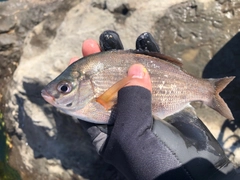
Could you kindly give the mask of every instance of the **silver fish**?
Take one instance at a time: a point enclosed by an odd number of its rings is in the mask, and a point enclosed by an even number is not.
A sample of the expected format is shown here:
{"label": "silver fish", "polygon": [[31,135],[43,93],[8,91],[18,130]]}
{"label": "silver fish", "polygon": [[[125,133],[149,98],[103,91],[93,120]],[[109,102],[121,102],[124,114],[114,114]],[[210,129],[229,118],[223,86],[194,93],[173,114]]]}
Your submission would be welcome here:
{"label": "silver fish", "polygon": [[[235,77],[228,77],[216,79],[203,79],[194,77],[184,71],[181,67],[181,62],[177,60],[159,53],[155,53],[139,52],[131,50],[124,51],[120,50],[118,51],[111,51],[103,52],[84,57],[72,64],[55,79],[46,86],[42,91],[42,95],[45,100],[65,113],[85,121],[101,124],[110,124],[109,118],[111,113],[111,107],[117,102],[113,100],[118,90],[124,86],[124,82],[127,81],[126,77],[128,68],[134,64],[139,63],[145,66],[150,75],[152,83],[152,114],[162,119],[183,109],[192,101],[201,101],[218,112],[222,115],[230,120],[234,119],[230,110],[219,94]],[[114,95],[107,100],[111,102],[109,107],[100,102],[103,94],[105,98],[112,89]]]}

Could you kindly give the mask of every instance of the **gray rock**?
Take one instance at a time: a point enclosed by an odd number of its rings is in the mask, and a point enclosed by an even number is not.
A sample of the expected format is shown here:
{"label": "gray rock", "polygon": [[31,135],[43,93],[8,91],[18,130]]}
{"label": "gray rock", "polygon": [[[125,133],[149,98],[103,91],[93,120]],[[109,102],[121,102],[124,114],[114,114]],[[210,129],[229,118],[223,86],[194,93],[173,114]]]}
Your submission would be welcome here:
{"label": "gray rock", "polygon": [[[13,80],[9,83],[6,95],[5,120],[8,133],[11,135],[13,146],[10,157],[10,164],[21,172],[22,179],[46,179],[50,180],[61,179],[120,179],[121,177],[114,168],[104,163],[96,153],[94,148],[91,144],[88,136],[74,119],[63,114],[43,100],[40,95],[41,89],[67,67],[70,58],[76,56],[82,57],[81,50],[82,42],[89,37],[98,40],[100,33],[109,28],[118,32],[126,49],[135,47],[136,37],[143,32],[149,31],[158,40],[163,53],[182,59],[186,70],[196,76],[200,76],[206,64],[219,49],[237,33],[239,25],[239,15],[230,14],[237,11],[237,6],[234,2],[231,6],[233,11],[226,11],[224,2],[219,3],[208,0],[182,2],[182,0],[167,1],[151,0],[147,3],[136,1],[92,1],[88,0],[78,1],[46,1],[23,2],[15,0],[22,11],[16,13],[17,22],[13,22],[15,30],[15,35],[8,39],[0,39],[4,44],[12,44],[23,52],[18,66],[13,76]],[[221,141],[225,142],[233,136],[239,136],[237,131],[220,132],[225,119],[216,113],[204,107],[197,109],[197,113],[217,139],[221,134]],[[231,158],[236,166],[240,165],[239,153],[236,147],[240,146],[238,140],[233,139],[234,149],[230,146],[225,148],[236,156]],[[1,12],[4,16],[13,15],[9,12],[17,8],[17,4],[10,5],[6,3],[0,5]],[[17,43],[13,37],[17,37]],[[9,51],[8,47],[5,52]]]}
{"label": "gray rock", "polygon": [[[211,58],[214,63],[210,63],[211,68],[206,76],[206,68],[204,78],[229,76],[232,75],[239,76],[237,72],[238,62],[238,56],[239,46],[237,42],[239,41],[238,28],[240,24],[238,20],[239,16],[233,13],[237,10],[237,4],[228,2],[234,11],[224,11],[226,5],[225,3],[221,4],[214,2],[204,3],[202,4],[198,2],[196,5],[187,3],[185,3],[185,6],[177,5],[169,9],[162,19],[155,23],[154,28],[155,30],[153,36],[159,40],[162,51],[167,54],[183,60],[184,67],[189,73],[199,77],[201,77],[205,67]],[[239,105],[234,98],[239,97],[238,84],[239,78],[237,78],[221,94],[231,108],[236,120],[231,122],[222,117],[217,113],[209,108],[196,105],[197,114],[200,118],[210,130],[218,141],[225,149],[230,159],[234,162],[236,166],[240,166],[239,149],[240,144],[238,140],[239,136]]]}
{"label": "gray rock", "polygon": [[[76,3],[76,1],[66,2],[61,2],[54,0],[48,0],[43,2],[39,1],[25,1],[13,0],[10,2],[8,1],[0,2],[0,17],[1,25],[0,40],[1,44],[0,51],[0,97],[0,106],[2,106],[3,102],[1,99],[3,93],[5,93],[6,84],[10,81],[11,77],[17,66],[19,61],[22,54],[22,49],[24,44],[24,40],[29,31],[37,24],[47,18],[52,14],[52,11],[58,11],[64,13]],[[62,14],[58,12],[59,16]],[[61,16],[64,18],[64,15]]]}
{"label": "gray rock", "polygon": [[0,22],[1,26],[0,29],[0,33],[2,33],[9,32],[15,25],[15,21],[13,20],[13,16],[6,16],[2,15],[1,17],[0,15]]}
{"label": "gray rock", "polygon": [[13,34],[0,34],[0,51],[4,51],[11,48],[16,42],[17,44],[16,40],[16,36]]}

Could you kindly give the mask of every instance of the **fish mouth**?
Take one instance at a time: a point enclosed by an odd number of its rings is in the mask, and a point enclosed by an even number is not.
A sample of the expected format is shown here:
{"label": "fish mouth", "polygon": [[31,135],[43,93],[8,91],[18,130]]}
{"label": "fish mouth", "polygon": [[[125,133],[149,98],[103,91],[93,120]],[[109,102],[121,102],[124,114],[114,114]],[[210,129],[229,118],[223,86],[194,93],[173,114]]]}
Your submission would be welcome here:
{"label": "fish mouth", "polygon": [[55,98],[50,95],[44,88],[41,92],[41,95],[45,100],[46,101],[51,104],[53,105],[55,100]]}

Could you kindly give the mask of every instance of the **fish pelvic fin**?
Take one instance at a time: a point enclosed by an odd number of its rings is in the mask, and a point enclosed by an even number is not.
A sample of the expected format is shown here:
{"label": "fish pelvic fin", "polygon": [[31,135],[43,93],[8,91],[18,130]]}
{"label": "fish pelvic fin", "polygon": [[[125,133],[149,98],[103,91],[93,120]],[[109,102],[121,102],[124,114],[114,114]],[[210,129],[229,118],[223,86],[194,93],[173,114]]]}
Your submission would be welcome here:
{"label": "fish pelvic fin", "polygon": [[229,77],[222,78],[216,79],[210,79],[210,81],[213,85],[215,89],[215,93],[213,97],[210,102],[207,103],[208,106],[212,108],[218,112],[223,116],[230,120],[234,120],[234,118],[231,111],[228,106],[225,102],[220,96],[219,94],[235,77],[236,76],[231,76]]}
{"label": "fish pelvic fin", "polygon": [[116,105],[117,95],[118,91],[126,85],[132,77],[127,76],[111,86],[111,87],[98,97],[97,96],[96,101],[102,105],[107,110],[111,109],[112,108],[115,103]]}

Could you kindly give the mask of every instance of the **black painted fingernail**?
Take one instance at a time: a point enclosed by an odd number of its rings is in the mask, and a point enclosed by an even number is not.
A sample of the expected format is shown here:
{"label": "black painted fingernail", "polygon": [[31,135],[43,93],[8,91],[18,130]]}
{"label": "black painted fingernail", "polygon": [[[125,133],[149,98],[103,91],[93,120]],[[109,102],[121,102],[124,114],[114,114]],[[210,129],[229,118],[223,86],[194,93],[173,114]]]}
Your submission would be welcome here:
{"label": "black painted fingernail", "polygon": [[158,45],[150,33],[146,32],[145,32],[141,34],[140,34],[137,39],[136,42],[136,49],[140,51],[145,51],[156,52],[160,52],[160,49]]}
{"label": "black painted fingernail", "polygon": [[124,49],[122,43],[118,34],[114,31],[110,30],[108,30],[104,31],[100,36],[99,39],[99,43],[100,45],[101,51],[107,51],[117,49],[115,50]]}

